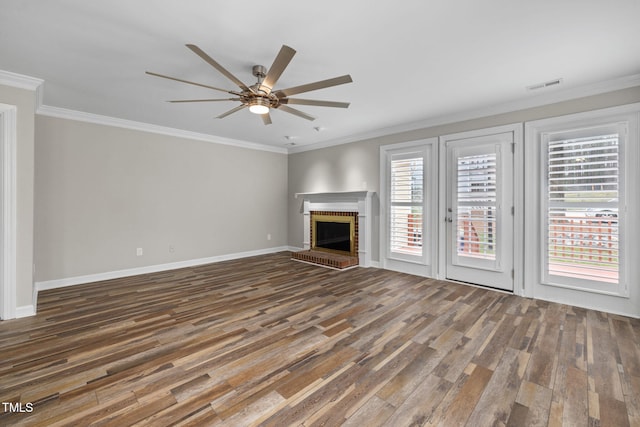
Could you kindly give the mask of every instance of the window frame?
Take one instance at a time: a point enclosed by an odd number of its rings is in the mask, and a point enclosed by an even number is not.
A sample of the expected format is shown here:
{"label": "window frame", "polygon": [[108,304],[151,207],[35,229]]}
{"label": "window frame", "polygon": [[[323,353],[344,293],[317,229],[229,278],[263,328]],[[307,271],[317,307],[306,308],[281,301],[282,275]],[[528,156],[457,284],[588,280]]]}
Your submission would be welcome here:
{"label": "window frame", "polygon": [[[387,212],[387,219],[389,226],[387,229],[386,236],[388,242],[386,254],[387,258],[407,261],[424,262],[428,254],[428,245],[425,245],[425,234],[424,236],[426,214],[425,216],[425,201],[426,197],[425,185],[427,181],[425,164],[428,158],[428,154],[423,147],[419,147],[415,150],[405,150],[389,152],[387,167],[389,177],[388,194],[387,203],[389,208]],[[420,254],[412,254],[405,252],[393,251],[392,238],[393,231],[391,225],[393,207],[420,208],[422,221],[420,223],[421,234],[420,241]],[[393,166],[394,161],[410,161],[418,158],[422,160],[422,193],[419,201],[414,201],[412,196],[410,201],[395,201],[392,182],[393,176]]]}
{"label": "window frame", "polygon": [[[395,144],[380,146],[380,175],[381,179],[380,198],[380,255],[381,267],[388,269],[429,277],[435,277],[437,264],[437,253],[438,223],[437,219],[438,193],[438,138],[433,138]],[[422,231],[422,256],[415,256],[391,251],[390,239],[391,179],[391,161],[403,157],[411,158],[411,154],[423,157]]]}
{"label": "window frame", "polygon": [[[627,217],[622,208],[626,203],[626,177],[625,173],[627,168],[626,149],[628,142],[628,122],[613,122],[608,124],[573,128],[562,130],[549,131],[541,133],[540,153],[542,169],[541,174],[544,180],[540,195],[540,227],[543,232],[541,236],[544,240],[540,246],[542,263],[542,283],[546,285],[612,295],[628,297],[628,286],[625,286],[627,279],[624,274],[628,250],[623,250],[627,241],[625,236]],[[618,282],[616,283],[565,276],[554,274],[549,270],[549,254],[548,241],[549,235],[548,212],[550,204],[547,197],[549,167],[548,148],[550,143],[554,140],[565,140],[590,136],[596,136],[603,133],[618,133],[618,205],[619,212],[617,220],[618,226]],[[607,286],[610,290],[602,289]]]}
{"label": "window frame", "polygon": [[[632,259],[639,248],[640,226],[631,220],[640,213],[640,197],[631,189],[632,183],[640,181],[640,173],[637,166],[640,162],[640,140],[639,136],[640,110],[640,103],[627,105],[525,122],[525,183],[524,187],[526,211],[525,216],[525,296],[571,304],[579,300],[581,306],[595,308],[600,310],[637,315],[640,311],[637,306],[640,301],[640,286],[631,279],[640,273],[637,260]],[[618,220],[622,222],[620,232],[619,250],[620,254],[619,280],[615,289],[606,290],[593,288],[585,283],[559,283],[555,277],[545,277],[546,262],[544,251],[547,240],[544,225],[546,218],[544,201],[546,186],[546,145],[543,140],[545,134],[578,131],[582,129],[598,128],[623,125],[627,130],[623,137],[619,179],[621,183]]]}

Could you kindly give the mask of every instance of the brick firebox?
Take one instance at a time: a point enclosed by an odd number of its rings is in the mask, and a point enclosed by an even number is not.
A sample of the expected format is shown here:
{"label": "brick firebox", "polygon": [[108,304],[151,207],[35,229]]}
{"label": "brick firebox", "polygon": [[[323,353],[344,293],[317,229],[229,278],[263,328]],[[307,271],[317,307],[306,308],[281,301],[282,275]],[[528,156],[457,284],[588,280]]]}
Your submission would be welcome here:
{"label": "brick firebox", "polygon": [[310,231],[310,237],[312,244],[312,249],[293,253],[292,258],[303,261],[330,267],[340,269],[356,266],[359,264],[358,253],[358,237],[359,233],[358,220],[358,212],[321,211],[310,211],[310,220],[312,224],[316,218],[320,216],[325,217],[354,217],[353,244],[352,246],[354,249],[353,253],[343,252],[339,253],[335,251],[330,252],[323,250],[313,250],[315,238],[313,234],[313,226]]}

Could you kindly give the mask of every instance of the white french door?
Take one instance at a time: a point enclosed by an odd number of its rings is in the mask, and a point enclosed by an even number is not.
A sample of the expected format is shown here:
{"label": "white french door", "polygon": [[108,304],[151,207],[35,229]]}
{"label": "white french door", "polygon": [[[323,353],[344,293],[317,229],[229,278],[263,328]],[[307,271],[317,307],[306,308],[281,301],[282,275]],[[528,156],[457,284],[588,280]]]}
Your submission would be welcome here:
{"label": "white french door", "polygon": [[445,234],[445,278],[460,281],[513,291],[514,245],[514,157],[513,153],[514,141],[513,131],[498,134],[473,136],[457,139],[443,137],[445,156],[445,170],[443,174],[446,181],[444,222]]}

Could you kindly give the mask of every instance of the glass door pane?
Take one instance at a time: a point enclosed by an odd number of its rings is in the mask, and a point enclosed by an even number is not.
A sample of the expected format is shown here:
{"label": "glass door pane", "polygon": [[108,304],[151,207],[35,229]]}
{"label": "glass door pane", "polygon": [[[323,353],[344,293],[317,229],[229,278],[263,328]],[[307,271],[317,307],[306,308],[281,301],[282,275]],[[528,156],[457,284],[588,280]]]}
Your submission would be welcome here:
{"label": "glass door pane", "polygon": [[496,153],[457,157],[457,212],[456,243],[458,257],[468,257],[495,260],[495,250],[497,238],[496,217],[497,202],[496,197]]}
{"label": "glass door pane", "polygon": [[477,136],[446,142],[447,174],[447,211],[446,232],[447,251],[446,266],[446,278],[508,290],[513,290],[513,156],[511,148],[514,138],[512,132],[501,134]]}

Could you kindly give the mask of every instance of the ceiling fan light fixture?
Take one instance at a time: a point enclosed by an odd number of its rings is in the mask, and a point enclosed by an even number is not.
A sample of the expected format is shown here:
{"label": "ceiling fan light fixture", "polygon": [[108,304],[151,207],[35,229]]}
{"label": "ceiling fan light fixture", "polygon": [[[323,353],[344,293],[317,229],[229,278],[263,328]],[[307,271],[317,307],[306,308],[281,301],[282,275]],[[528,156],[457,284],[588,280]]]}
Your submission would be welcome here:
{"label": "ceiling fan light fixture", "polygon": [[249,112],[260,115],[269,113],[269,109],[270,103],[268,99],[257,97],[258,98],[251,99],[248,104],[249,106]]}

